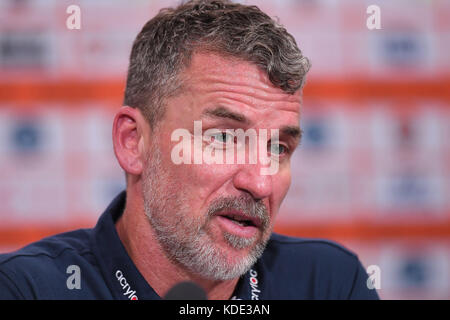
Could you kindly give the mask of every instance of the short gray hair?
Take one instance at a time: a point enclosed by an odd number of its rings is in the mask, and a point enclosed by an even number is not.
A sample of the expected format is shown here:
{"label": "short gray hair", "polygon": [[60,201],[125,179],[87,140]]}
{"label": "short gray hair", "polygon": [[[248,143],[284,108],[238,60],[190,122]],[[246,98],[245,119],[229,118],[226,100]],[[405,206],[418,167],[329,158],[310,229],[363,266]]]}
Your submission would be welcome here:
{"label": "short gray hair", "polygon": [[164,117],[164,100],[172,95],[182,86],[178,76],[181,70],[188,67],[193,52],[203,50],[212,51],[221,55],[235,57],[255,64],[266,72],[271,82],[286,92],[292,94],[303,87],[306,74],[310,67],[310,61],[302,54],[293,36],[286,29],[255,6],[249,6],[225,0],[192,0],[173,8],[162,9],[156,16],[147,22],[135,40],[131,52],[124,101],[124,105],[139,108],[152,126]]}

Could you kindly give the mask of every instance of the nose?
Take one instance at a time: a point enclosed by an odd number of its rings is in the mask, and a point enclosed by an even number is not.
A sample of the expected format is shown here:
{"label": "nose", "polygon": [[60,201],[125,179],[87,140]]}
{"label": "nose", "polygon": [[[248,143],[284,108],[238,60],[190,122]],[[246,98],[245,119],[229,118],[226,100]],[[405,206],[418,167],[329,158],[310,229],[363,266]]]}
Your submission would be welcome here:
{"label": "nose", "polygon": [[268,197],[272,194],[273,188],[273,183],[271,175],[265,175],[261,174],[261,164],[247,164],[240,167],[240,168],[236,173],[233,178],[233,183],[235,188],[245,191],[251,194],[255,200],[260,200]]}

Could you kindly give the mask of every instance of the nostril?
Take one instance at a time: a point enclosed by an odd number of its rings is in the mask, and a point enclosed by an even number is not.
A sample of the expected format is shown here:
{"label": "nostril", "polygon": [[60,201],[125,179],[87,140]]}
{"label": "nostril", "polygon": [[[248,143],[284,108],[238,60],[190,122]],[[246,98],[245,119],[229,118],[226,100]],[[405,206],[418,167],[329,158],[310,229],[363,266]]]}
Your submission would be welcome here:
{"label": "nostril", "polygon": [[235,188],[250,195],[254,201],[261,200],[270,197],[273,191],[273,183],[271,175],[261,175],[259,172],[261,166],[253,165],[254,169],[253,170],[251,165],[250,165],[243,168],[234,176],[233,181]]}

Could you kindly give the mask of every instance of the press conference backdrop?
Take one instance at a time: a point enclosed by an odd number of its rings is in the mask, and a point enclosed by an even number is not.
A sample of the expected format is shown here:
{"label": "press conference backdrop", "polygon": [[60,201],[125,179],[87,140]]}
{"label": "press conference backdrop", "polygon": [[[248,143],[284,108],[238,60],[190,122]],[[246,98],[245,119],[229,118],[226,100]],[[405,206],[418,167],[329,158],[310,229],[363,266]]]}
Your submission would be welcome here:
{"label": "press conference backdrop", "polygon": [[[276,231],[291,235],[334,239],[358,253],[365,266],[376,265],[381,272],[381,298],[405,298],[450,299],[450,1],[401,0],[298,0],[268,1],[249,1],[279,19],[296,38],[301,49],[313,62],[304,93],[301,121],[305,138],[292,160],[293,183],[278,218]],[[48,235],[80,227],[92,227],[108,202],[124,187],[124,176],[114,157],[111,140],[111,127],[114,113],[121,105],[129,53],[134,38],[144,23],[161,8],[177,3],[172,1],[48,0],[0,0],[0,251],[9,251]],[[366,8],[374,3],[381,9],[381,29],[368,30]],[[66,8],[75,3],[81,10],[81,29],[68,29]]]}

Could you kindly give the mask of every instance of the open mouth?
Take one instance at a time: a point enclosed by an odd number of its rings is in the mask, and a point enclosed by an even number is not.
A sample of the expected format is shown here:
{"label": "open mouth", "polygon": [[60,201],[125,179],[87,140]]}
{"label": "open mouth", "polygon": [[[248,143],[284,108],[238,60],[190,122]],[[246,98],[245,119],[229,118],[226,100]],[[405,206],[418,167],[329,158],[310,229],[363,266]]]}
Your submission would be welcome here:
{"label": "open mouth", "polygon": [[254,234],[257,230],[261,228],[262,224],[261,220],[259,218],[250,216],[241,211],[236,211],[224,211],[220,212],[216,215],[222,223],[222,224],[228,232],[231,232],[243,236],[249,236]]}
{"label": "open mouth", "polygon": [[242,227],[246,227],[250,226],[257,227],[254,221],[253,220],[240,215],[223,215],[221,214],[220,216],[229,220],[233,223]]}

